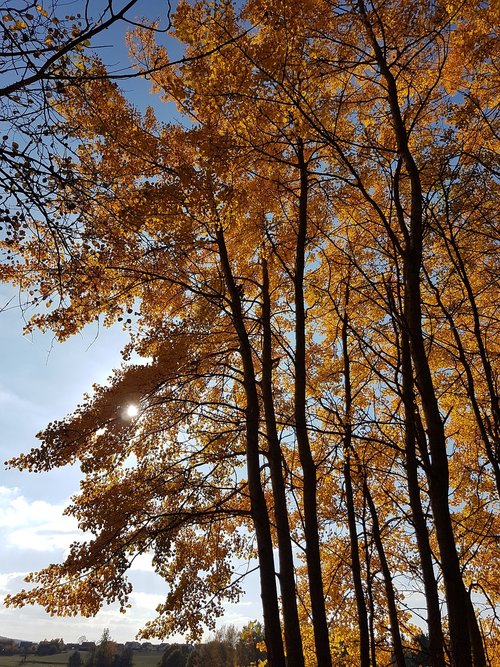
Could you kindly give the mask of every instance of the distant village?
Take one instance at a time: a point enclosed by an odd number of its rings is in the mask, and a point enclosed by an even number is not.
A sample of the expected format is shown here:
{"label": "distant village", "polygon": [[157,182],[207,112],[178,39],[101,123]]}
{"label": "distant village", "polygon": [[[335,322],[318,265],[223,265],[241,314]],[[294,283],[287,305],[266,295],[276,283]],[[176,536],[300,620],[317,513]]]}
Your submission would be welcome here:
{"label": "distant village", "polygon": [[[53,667],[255,667],[265,664],[266,654],[262,624],[257,621],[251,621],[240,630],[233,625],[222,627],[216,630],[213,636],[199,644],[159,643],[131,641],[123,643],[115,642],[111,637],[108,629],[104,630],[101,638],[98,642],[89,641],[83,636],[76,642],[65,643],[62,638],[58,638],[34,642],[4,637],[0,637],[0,667],[16,667],[21,664],[30,667],[38,667],[49,664]],[[8,656],[20,656],[19,660]]]}
{"label": "distant village", "polygon": [[[62,638],[58,638],[49,640],[45,639],[38,642],[27,641],[4,637],[0,637],[0,655],[54,655],[61,652],[72,651],[93,652],[96,648],[97,642],[84,640],[77,642],[71,642],[65,643]],[[150,642],[129,641],[124,643],[114,642],[119,650],[126,650],[163,653],[171,644],[166,642],[154,644]]]}

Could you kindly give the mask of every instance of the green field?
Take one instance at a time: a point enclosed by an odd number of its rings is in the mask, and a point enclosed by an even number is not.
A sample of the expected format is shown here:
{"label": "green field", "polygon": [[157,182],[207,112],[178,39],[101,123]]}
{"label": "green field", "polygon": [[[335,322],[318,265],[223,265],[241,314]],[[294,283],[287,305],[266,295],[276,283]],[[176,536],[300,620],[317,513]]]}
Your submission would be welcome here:
{"label": "green field", "polygon": [[[27,656],[25,660],[22,655],[0,656],[0,667],[17,667],[24,664],[27,665],[33,664],[57,667],[67,664],[70,652],[62,652],[62,653],[49,656]],[[82,651],[82,658],[84,658],[84,654]]]}
{"label": "green field", "polygon": [[149,652],[146,651],[142,652],[133,652],[133,667],[157,667],[160,661],[161,661],[162,653],[157,651]]}
{"label": "green field", "polygon": [[[22,655],[4,656],[0,656],[0,667],[21,667],[25,665],[29,667],[33,665],[38,665],[46,667],[59,667],[67,665],[69,656],[71,652],[63,652],[49,656],[28,656],[25,660]],[[156,667],[161,659],[161,653],[156,651],[150,652],[133,652],[133,667]],[[82,662],[85,662],[86,652],[81,652]]]}

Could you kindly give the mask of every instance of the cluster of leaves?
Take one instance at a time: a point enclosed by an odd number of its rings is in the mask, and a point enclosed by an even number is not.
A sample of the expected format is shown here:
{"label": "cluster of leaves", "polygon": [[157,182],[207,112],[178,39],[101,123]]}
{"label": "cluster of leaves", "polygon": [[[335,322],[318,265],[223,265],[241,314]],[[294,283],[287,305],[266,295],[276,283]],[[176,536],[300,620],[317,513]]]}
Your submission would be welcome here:
{"label": "cluster of leaves", "polygon": [[[70,156],[73,150],[66,132],[49,132],[48,127],[58,123],[58,116],[52,103],[66,87],[83,79],[102,76],[102,69],[92,68],[91,41],[119,22],[132,26],[139,25],[130,17],[139,0],[110,0],[92,7],[83,5],[80,13],[68,14],[68,7],[55,0],[36,2],[28,0],[12,0],[1,8],[0,60],[0,232],[8,247],[18,235],[24,236],[32,230],[29,222],[32,217],[41,217],[56,237],[64,220],[53,206],[52,195],[71,182]],[[133,70],[125,67],[113,74],[122,78],[136,76]],[[72,202],[67,201],[67,210],[72,210]]]}
{"label": "cluster of leaves", "polygon": [[193,645],[185,645],[174,644],[169,646],[164,653],[159,667],[236,667],[259,667],[266,664],[266,655],[264,643],[264,635],[261,624],[256,621],[251,621],[239,631],[233,626],[224,626],[216,631],[213,637],[204,643]]}
{"label": "cluster of leaves", "polygon": [[13,639],[2,638],[0,641],[0,655],[8,656],[18,653],[19,648],[17,643]]}
{"label": "cluster of leaves", "polygon": [[56,638],[58,639],[46,640],[42,640],[38,645],[36,650],[36,654],[40,656],[44,656],[53,655],[61,652],[65,650],[64,642],[62,638]]}
{"label": "cluster of leaves", "polygon": [[108,629],[105,629],[98,643],[92,649],[87,656],[84,662],[83,662],[79,651],[75,651],[68,657],[68,667],[80,667],[83,663],[85,667],[132,667],[133,656],[133,652],[131,648],[126,646],[119,646],[116,642],[112,640]]}
{"label": "cluster of leaves", "polygon": [[[155,568],[168,584],[168,595],[142,633],[145,638],[181,631],[196,637],[223,612],[223,601],[239,599],[242,561],[258,558],[268,662],[272,666],[293,665],[405,665],[408,657],[426,651],[435,667],[495,664],[500,638],[496,615],[500,591],[495,565],[498,552],[500,473],[498,234],[496,215],[498,105],[492,85],[495,11],[491,3],[296,0],[249,0],[243,7],[225,1],[180,3],[173,18],[173,34],[185,44],[185,59],[175,65],[151,31],[139,27],[129,38],[131,52],[164,101],[175,101],[186,125],[164,123],[150,110],[141,117],[96,59],[88,67],[101,75],[60,90],[54,103],[63,120],[53,129],[80,143],[68,165],[72,179],[54,187],[50,202],[56,213],[50,222],[32,217],[28,233],[14,235],[4,246],[12,260],[1,267],[4,276],[50,307],[35,314],[31,325],[52,329],[62,341],[94,320],[121,321],[130,334],[124,365],[68,418],[49,425],[40,435],[42,445],[10,463],[38,471],[79,461],[86,478],[68,511],[93,538],[72,547],[66,561],[29,576],[35,587],[7,599],[10,604],[40,603],[51,613],[93,615],[103,603],[118,600],[125,611],[131,589],[126,574],[136,555],[151,552]],[[411,645],[403,636],[418,636],[410,612],[416,595],[424,597],[429,645]],[[124,418],[127,402],[138,406],[136,417]]]}

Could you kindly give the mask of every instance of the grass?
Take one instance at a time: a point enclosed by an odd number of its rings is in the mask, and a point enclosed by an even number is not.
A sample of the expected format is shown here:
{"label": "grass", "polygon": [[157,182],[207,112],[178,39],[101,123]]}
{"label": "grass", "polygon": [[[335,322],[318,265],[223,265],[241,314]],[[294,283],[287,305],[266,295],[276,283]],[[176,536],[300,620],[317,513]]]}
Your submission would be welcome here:
{"label": "grass", "polygon": [[133,652],[133,667],[157,667],[161,660],[162,653],[157,651],[149,652],[146,651],[142,652]]}
{"label": "grass", "polygon": [[0,667],[18,667],[21,665],[28,665],[32,664],[59,667],[62,665],[67,665],[70,652],[62,652],[62,653],[46,656],[28,655],[25,660],[22,655],[4,656],[0,656]]}
{"label": "grass", "polygon": [[[72,651],[65,651],[62,653],[56,653],[53,655],[28,655],[25,660],[22,655],[0,655],[0,667],[20,667],[20,665],[50,665],[53,667],[61,667],[61,665],[67,665],[69,656],[71,655]],[[81,650],[82,660],[85,660],[85,652]]]}
{"label": "grass", "polygon": [[[5,656],[0,656],[0,667],[28,667],[39,665],[45,667],[62,667],[67,665],[69,656],[72,652],[65,651],[61,653],[49,656],[41,656],[31,655],[27,656],[25,661],[22,655]],[[161,653],[157,651],[145,652],[134,651],[133,656],[133,667],[157,667],[161,659]],[[80,651],[83,663],[85,662],[86,652]]]}

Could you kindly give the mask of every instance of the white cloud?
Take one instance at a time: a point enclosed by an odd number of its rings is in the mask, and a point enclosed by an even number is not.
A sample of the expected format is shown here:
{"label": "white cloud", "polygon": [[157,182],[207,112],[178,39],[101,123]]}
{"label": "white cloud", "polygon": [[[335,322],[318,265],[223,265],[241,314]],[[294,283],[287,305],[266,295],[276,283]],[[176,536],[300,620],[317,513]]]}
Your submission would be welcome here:
{"label": "white cloud", "polygon": [[5,545],[25,551],[51,551],[67,549],[72,542],[82,537],[82,533],[78,532],[77,521],[73,517],[63,516],[65,504],[52,504],[43,500],[30,501],[20,494],[17,488],[0,487],[0,527]]}
{"label": "white cloud", "polygon": [[225,612],[223,617],[219,618],[217,622],[217,627],[222,627],[226,625],[234,625],[237,627],[242,627],[248,624],[250,621],[255,619],[255,616],[251,616],[243,614]]}
{"label": "white cloud", "polygon": [[25,573],[23,572],[10,572],[6,573],[0,573],[0,595],[4,595],[8,593],[12,592],[12,588],[11,583],[18,579],[24,579]]}
{"label": "white cloud", "polygon": [[134,607],[151,610],[155,610],[159,604],[165,603],[165,596],[157,594],[140,592],[133,592],[130,597]]}
{"label": "white cloud", "polygon": [[60,517],[64,509],[63,505],[54,505],[42,500],[28,501],[25,497],[21,495],[18,488],[14,488],[0,487],[0,500],[2,511],[0,515],[0,527],[5,528],[9,528],[30,525],[53,520],[57,517]]}
{"label": "white cloud", "polygon": [[11,532],[8,537],[11,545],[17,549],[38,551],[41,552],[66,550],[71,543],[79,539],[81,535],[76,531],[70,530],[56,532],[57,528],[48,524],[44,527],[32,527]]}
{"label": "white cloud", "polygon": [[[5,570],[0,575],[0,598],[7,593],[15,593],[24,586],[23,580],[26,572],[36,570],[48,564],[47,551],[53,551],[49,558],[55,562],[60,561],[70,542],[86,538],[77,529],[76,520],[62,515],[65,505],[40,499],[32,500],[18,488],[0,485],[0,545],[3,549],[1,561]],[[77,637],[84,634],[90,639],[98,639],[104,628],[109,628],[112,637],[118,641],[132,640],[147,620],[155,616],[155,610],[158,605],[165,602],[165,594],[158,593],[166,588],[165,583],[154,572],[151,552],[139,556],[134,560],[130,574],[134,589],[131,595],[132,608],[124,617],[114,605],[101,610],[94,619],[72,618],[51,618],[38,606],[17,609],[0,607],[0,624],[3,635],[36,641],[43,637],[62,636],[68,641],[76,641]],[[260,607],[257,602],[247,598],[238,603],[226,603],[224,618],[220,619],[220,625],[233,623],[239,627],[244,625],[253,618],[260,618]],[[247,583],[250,590],[257,591],[258,587],[250,576]],[[181,640],[178,635],[170,641]]]}
{"label": "white cloud", "polygon": [[[70,617],[52,617],[47,614],[38,606],[30,606],[19,609],[7,608],[0,606],[0,618],[1,634],[6,636],[33,641],[39,641],[45,637],[63,637],[66,642],[75,642],[80,636],[85,635],[88,641],[97,641],[101,636],[104,629],[108,628],[112,638],[116,641],[123,642],[133,640],[139,631],[151,616],[150,610],[142,609],[129,610],[125,615],[120,613],[117,609],[107,608],[100,611],[94,618]],[[182,640],[180,635],[173,640]]]}
{"label": "white cloud", "polygon": [[144,553],[135,557],[130,568],[130,571],[155,572],[152,561],[153,554]]}

